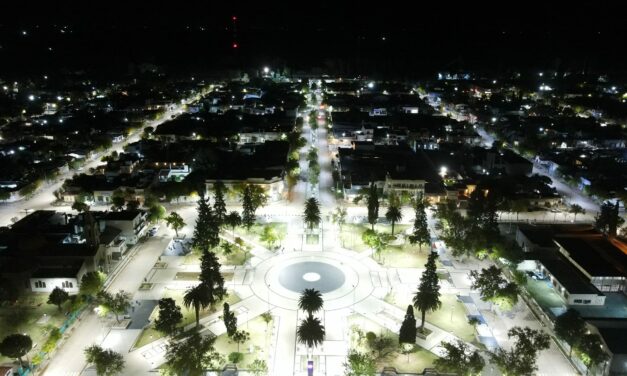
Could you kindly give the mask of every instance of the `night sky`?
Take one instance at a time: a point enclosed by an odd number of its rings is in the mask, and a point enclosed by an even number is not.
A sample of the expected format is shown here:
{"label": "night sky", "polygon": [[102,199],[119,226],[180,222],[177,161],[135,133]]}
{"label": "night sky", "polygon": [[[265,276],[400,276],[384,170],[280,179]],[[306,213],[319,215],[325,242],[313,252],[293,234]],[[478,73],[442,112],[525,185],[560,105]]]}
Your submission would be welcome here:
{"label": "night sky", "polygon": [[[4,72],[29,74],[68,69],[87,69],[115,75],[129,72],[129,65],[150,62],[165,66],[170,73],[182,73],[220,68],[245,68],[266,64],[302,69],[317,67],[337,73],[413,77],[430,75],[439,70],[469,69],[502,73],[512,70],[552,69],[586,71],[614,71],[624,69],[627,58],[625,43],[627,33],[620,20],[622,13],[617,5],[602,5],[597,1],[543,4],[531,2],[504,2],[494,5],[478,5],[474,2],[434,4],[418,2],[380,2],[369,5],[365,2],[322,3],[318,2],[253,2],[249,5],[220,5],[213,1],[176,3],[128,1],[91,4],[75,2],[50,3],[44,6],[27,6],[13,10],[0,26],[0,63]],[[233,30],[232,16],[237,16],[237,32]],[[231,48],[235,41],[238,49]]]}

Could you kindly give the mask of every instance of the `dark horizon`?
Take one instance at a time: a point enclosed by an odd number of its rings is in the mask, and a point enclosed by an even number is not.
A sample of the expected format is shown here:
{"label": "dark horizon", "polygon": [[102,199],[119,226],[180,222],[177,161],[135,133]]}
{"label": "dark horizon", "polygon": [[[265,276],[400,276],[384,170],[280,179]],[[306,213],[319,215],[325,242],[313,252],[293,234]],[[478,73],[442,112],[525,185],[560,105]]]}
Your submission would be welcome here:
{"label": "dark horizon", "polygon": [[[364,4],[358,7],[321,5],[305,12],[293,6],[273,7],[259,5],[227,8],[213,7],[209,4],[143,7],[135,4],[122,7],[41,6],[31,12],[20,12],[18,16],[0,25],[0,65],[4,74],[30,75],[63,70],[91,70],[113,76],[125,75],[133,64],[151,63],[165,67],[169,74],[183,74],[221,69],[249,69],[265,64],[301,70],[320,68],[331,73],[405,78],[432,76],[438,71],[466,69],[497,74],[515,70],[549,69],[623,74],[627,56],[621,47],[626,35],[619,21],[620,13],[615,6],[607,5],[590,10],[592,2],[564,7],[558,4],[538,5],[527,3],[505,9],[492,6],[463,6],[451,4],[411,9],[400,5],[374,9]],[[232,15],[237,17],[237,32],[233,30]]]}

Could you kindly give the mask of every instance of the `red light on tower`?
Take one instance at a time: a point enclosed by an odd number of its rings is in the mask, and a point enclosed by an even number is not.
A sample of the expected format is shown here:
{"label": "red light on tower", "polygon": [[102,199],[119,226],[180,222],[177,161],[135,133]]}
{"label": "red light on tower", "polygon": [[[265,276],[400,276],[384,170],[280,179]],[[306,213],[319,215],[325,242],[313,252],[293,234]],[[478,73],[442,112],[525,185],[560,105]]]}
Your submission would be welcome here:
{"label": "red light on tower", "polygon": [[232,16],[232,20],[235,21],[237,20],[237,17],[236,16]]}
{"label": "red light on tower", "polygon": [[238,48],[238,44],[237,43],[233,43],[232,46],[233,49],[237,49]]}

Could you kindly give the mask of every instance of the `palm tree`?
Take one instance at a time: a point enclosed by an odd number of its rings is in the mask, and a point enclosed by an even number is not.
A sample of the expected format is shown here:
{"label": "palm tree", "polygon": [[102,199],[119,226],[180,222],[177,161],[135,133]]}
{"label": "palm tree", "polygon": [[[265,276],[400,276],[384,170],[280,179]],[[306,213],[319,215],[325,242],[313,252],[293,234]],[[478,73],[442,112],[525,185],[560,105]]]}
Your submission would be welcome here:
{"label": "palm tree", "polygon": [[196,322],[196,326],[199,326],[199,312],[201,308],[204,309],[208,307],[211,303],[211,296],[209,291],[204,284],[200,284],[187,290],[184,295],[183,300],[184,306],[189,309],[192,305],[195,311]]}
{"label": "palm tree", "polygon": [[310,315],[301,322],[297,329],[297,338],[299,342],[306,345],[310,350],[323,342],[325,337],[325,329],[320,320]]}
{"label": "palm tree", "polygon": [[569,209],[569,212],[575,215],[573,221],[576,221],[576,216],[579,214],[585,214],[586,212],[580,205],[576,204],[572,204]]}
{"label": "palm tree", "polygon": [[322,294],[317,290],[312,288],[303,290],[299,299],[299,308],[304,311],[305,311],[310,315],[322,309],[323,307],[323,303]]}
{"label": "palm tree", "polygon": [[389,206],[387,211],[385,215],[386,219],[391,222],[392,228],[391,234],[394,235],[394,231],[395,223],[401,220],[402,218],[402,214],[400,208],[395,204]]}
{"label": "palm tree", "polygon": [[314,197],[310,197],[306,202],[304,213],[304,222],[306,223],[310,230],[315,226],[318,226],[321,221],[319,202]]}

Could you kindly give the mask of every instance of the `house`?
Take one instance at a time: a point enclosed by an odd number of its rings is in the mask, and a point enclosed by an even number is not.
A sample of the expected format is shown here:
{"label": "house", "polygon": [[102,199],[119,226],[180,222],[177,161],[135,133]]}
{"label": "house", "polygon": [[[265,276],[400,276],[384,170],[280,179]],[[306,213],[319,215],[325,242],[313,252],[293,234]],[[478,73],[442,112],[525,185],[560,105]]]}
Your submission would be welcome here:
{"label": "house", "polygon": [[166,169],[161,169],[158,174],[158,178],[159,182],[165,182],[174,180],[175,181],[180,181],[184,179],[190,172],[191,174],[191,169],[187,164],[183,164],[179,166],[170,167]]}
{"label": "house", "polygon": [[79,261],[69,265],[53,267],[48,267],[42,266],[33,272],[29,279],[30,290],[34,292],[50,292],[58,287],[69,293],[78,293],[81,279],[84,274],[88,272],[85,263]]}
{"label": "house", "polygon": [[568,305],[591,305],[602,306],[605,302],[605,295],[603,294],[580,273],[571,265],[565,260],[561,258],[544,258],[538,261],[539,270],[544,275],[548,277],[555,290],[564,298]]}
{"label": "house", "polygon": [[[346,199],[351,200],[359,194],[362,189],[366,188],[373,182],[385,194],[393,193],[399,196],[410,198],[425,194],[425,187],[429,182],[441,186],[441,178],[430,168],[430,164],[422,152],[415,152],[405,144],[397,145],[376,145],[371,142],[361,142],[355,141],[352,149],[338,148],[339,160],[338,166]],[[447,194],[442,190],[441,195]]]}
{"label": "house", "polygon": [[[105,224],[105,227],[113,227],[120,230],[119,239],[122,239],[126,245],[135,245],[141,237],[145,235],[147,230],[147,213],[142,210],[123,210],[125,211],[95,212],[93,214],[97,221]],[[122,251],[112,251],[113,253]],[[111,240],[114,241],[115,237]]]}
{"label": "house", "polygon": [[0,266],[1,274],[16,284],[37,292],[50,292],[56,287],[63,288],[71,292],[77,291],[80,279],[86,272],[99,270],[108,271],[109,262],[104,251],[98,244],[98,233],[93,225],[93,220],[89,221],[86,214],[76,216],[50,211],[39,210],[32,213],[18,221],[7,231],[0,234]]}

